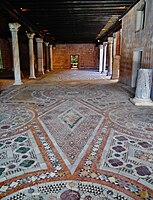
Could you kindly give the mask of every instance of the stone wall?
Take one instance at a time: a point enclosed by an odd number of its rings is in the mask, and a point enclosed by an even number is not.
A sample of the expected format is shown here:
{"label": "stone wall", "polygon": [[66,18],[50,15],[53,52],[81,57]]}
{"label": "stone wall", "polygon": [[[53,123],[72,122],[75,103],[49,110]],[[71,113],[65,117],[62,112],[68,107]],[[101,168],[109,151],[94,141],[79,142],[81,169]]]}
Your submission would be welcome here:
{"label": "stone wall", "polygon": [[[122,39],[121,54],[120,75],[120,79],[119,77],[120,82],[124,83],[128,85],[132,86],[133,77],[134,65],[138,64],[139,65],[135,59],[134,54],[141,51],[142,53],[141,64],[141,68],[153,68],[153,20],[152,22],[153,16],[153,1],[151,0],[140,0],[138,4],[137,4],[123,17],[122,22]],[[143,5],[145,5],[145,11],[144,26],[145,27],[138,31],[136,31],[136,19],[137,11],[142,10]]]}
{"label": "stone wall", "polygon": [[81,69],[98,69],[98,47],[95,47],[95,44],[56,44],[55,48],[54,46],[53,49],[53,68],[56,69],[70,69],[71,67],[70,60],[70,56],[73,55],[78,55],[79,57],[79,61],[78,68]]}

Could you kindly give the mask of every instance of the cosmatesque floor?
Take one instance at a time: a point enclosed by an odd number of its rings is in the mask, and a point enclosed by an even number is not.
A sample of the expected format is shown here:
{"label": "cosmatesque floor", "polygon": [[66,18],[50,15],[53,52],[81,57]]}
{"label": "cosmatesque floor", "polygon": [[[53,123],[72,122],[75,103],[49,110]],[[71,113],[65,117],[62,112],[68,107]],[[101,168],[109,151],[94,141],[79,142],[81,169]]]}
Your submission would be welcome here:
{"label": "cosmatesque floor", "polygon": [[72,70],[60,71],[56,71],[47,74],[43,77],[28,81],[20,86],[10,86],[4,89],[0,96],[0,199],[5,200],[94,200],[137,200],[142,199],[149,200],[153,199],[153,108],[149,107],[136,107],[128,99],[134,96],[134,91],[126,86],[104,76],[95,71]]}

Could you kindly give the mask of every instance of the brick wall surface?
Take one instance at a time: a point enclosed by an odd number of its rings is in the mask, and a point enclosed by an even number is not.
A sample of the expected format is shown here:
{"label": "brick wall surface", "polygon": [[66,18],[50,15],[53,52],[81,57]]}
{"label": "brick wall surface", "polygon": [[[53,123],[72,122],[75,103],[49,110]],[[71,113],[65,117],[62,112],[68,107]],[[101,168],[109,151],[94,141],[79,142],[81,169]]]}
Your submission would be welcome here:
{"label": "brick wall surface", "polygon": [[29,52],[28,41],[27,43],[19,42],[19,48],[20,62],[20,67],[23,73],[25,74],[29,74],[30,69],[29,64]]}
{"label": "brick wall surface", "polygon": [[[144,68],[153,68],[153,20],[152,22],[153,16],[153,1],[151,0],[143,1],[145,0],[140,0],[138,4],[137,4],[123,17],[122,22],[122,39],[121,54],[120,75],[120,81],[128,85],[131,85],[132,74],[133,58],[133,52],[136,51],[142,50],[142,58],[141,67]],[[144,29],[140,30],[136,32],[135,30],[136,22],[136,14],[137,10],[141,10],[142,6],[146,1],[145,18]]]}
{"label": "brick wall surface", "polygon": [[[11,39],[7,40],[7,39],[0,38],[0,47],[2,55],[3,67],[7,69],[8,70],[13,70],[13,62],[12,47],[12,43]],[[25,43],[19,42],[19,47],[20,63],[21,69],[24,71],[28,71],[29,69],[29,56],[28,43]]]}
{"label": "brick wall surface", "polygon": [[56,44],[56,45],[53,49],[53,68],[56,69],[70,69],[71,67],[70,60],[70,56],[73,55],[78,55],[79,57],[79,61],[78,68],[81,69],[98,69],[98,47],[95,47],[95,44]]}
{"label": "brick wall surface", "polygon": [[12,50],[11,50],[12,48],[11,41],[4,39],[0,38],[0,47],[2,55],[3,67],[9,70],[11,70],[13,65],[12,54]]}

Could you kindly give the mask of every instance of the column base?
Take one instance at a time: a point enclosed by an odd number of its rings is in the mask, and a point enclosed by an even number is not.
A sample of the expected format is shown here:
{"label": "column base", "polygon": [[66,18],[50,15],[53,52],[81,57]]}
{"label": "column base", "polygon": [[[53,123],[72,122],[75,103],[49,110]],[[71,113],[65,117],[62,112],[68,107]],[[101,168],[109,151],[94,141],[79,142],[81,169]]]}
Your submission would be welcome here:
{"label": "column base", "polygon": [[47,73],[51,71],[47,70],[46,70]]}
{"label": "column base", "polygon": [[102,71],[101,74],[106,75],[107,75],[107,71]]}
{"label": "column base", "polygon": [[110,79],[116,80],[114,79],[119,79],[119,77],[117,76],[112,76],[113,77]]}
{"label": "column base", "polygon": [[17,82],[14,82],[13,85],[22,85],[24,83],[21,81]]}
{"label": "column base", "polygon": [[112,76],[112,73],[108,72],[107,75],[108,76]]}
{"label": "column base", "polygon": [[153,106],[153,102],[150,98],[148,99],[135,98],[137,97],[133,98],[134,99],[130,98],[130,100],[134,105],[139,106]]}
{"label": "column base", "polygon": [[34,75],[33,77],[29,77],[29,79],[36,79],[36,77]]}
{"label": "column base", "polygon": [[98,72],[102,73],[102,68],[99,67]]}
{"label": "column base", "polygon": [[37,76],[38,75],[39,76],[44,75],[44,72],[38,72]]}

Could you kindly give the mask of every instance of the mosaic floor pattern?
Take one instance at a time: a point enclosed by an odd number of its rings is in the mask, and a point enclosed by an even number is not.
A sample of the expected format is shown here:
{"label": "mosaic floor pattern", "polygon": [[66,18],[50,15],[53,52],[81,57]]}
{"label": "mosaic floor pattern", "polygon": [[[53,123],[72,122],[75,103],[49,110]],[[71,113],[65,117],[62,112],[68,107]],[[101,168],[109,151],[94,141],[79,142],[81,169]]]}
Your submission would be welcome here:
{"label": "mosaic floor pattern", "polygon": [[5,200],[113,200],[137,200],[141,199],[146,200],[153,200],[153,108],[143,107],[136,107],[128,100],[134,95],[133,90],[124,85],[112,80],[107,80],[97,72],[73,70],[67,70],[62,72],[57,72],[48,73],[45,77],[38,80],[30,81],[20,86],[10,86],[3,90],[0,96],[0,193],[0,199]]}

